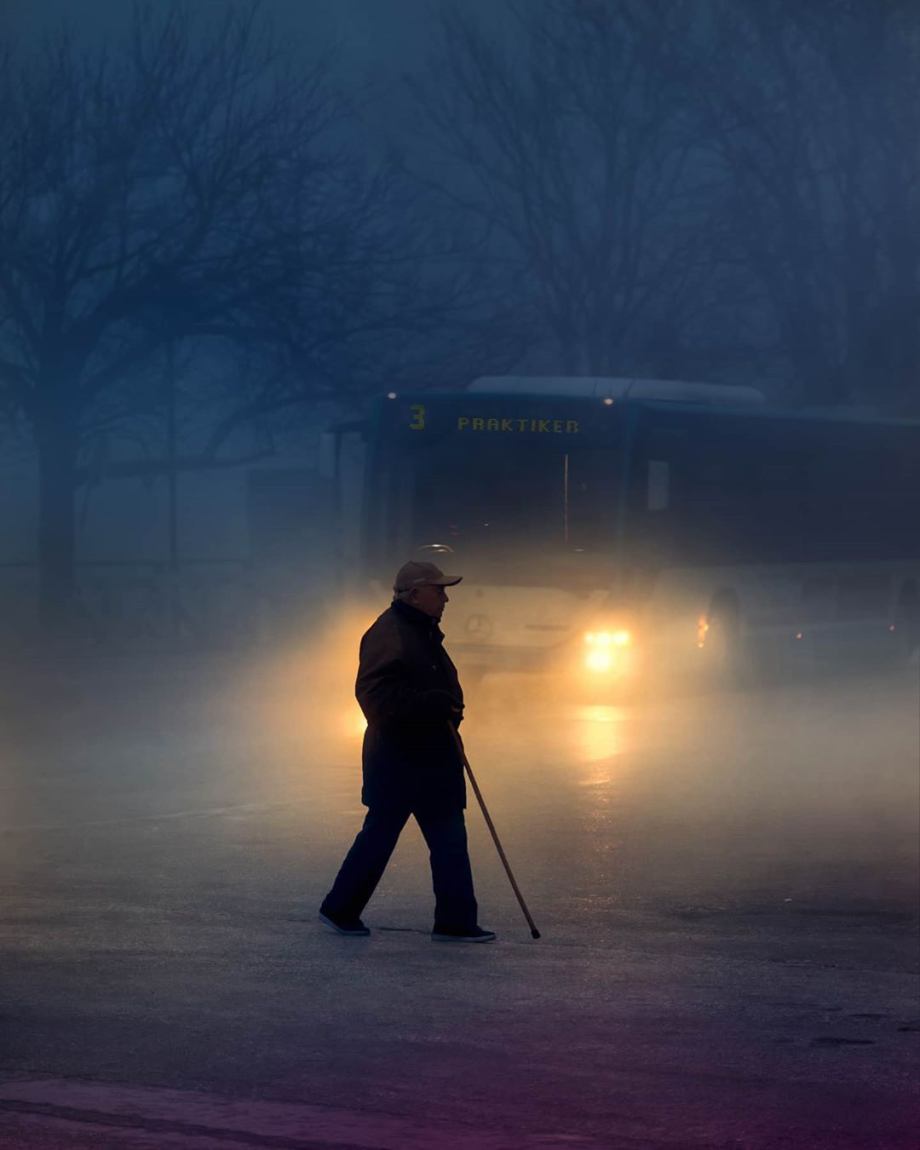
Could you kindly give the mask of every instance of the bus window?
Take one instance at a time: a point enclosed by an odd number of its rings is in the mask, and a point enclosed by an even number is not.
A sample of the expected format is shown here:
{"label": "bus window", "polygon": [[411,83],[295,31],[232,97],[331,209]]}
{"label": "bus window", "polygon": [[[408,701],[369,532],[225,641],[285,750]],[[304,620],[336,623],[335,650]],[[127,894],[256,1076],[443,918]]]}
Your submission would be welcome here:
{"label": "bus window", "polygon": [[804,502],[807,492],[807,471],[805,461],[796,457],[793,449],[777,455],[765,448],[757,462],[755,497],[752,512],[757,517],[757,559],[764,562],[797,562],[807,558],[812,539],[804,509]]}
{"label": "bus window", "polygon": [[675,564],[735,562],[749,554],[752,543],[751,491],[754,480],[750,447],[737,436],[728,420],[701,421],[691,416],[684,427],[652,426],[639,449],[648,472],[638,471],[632,505],[635,510],[634,535],[642,541],[642,562]]}
{"label": "bus window", "polygon": [[628,481],[626,499],[627,506],[626,527],[632,562],[639,566],[656,566],[670,563],[680,549],[683,521],[675,501],[679,502],[678,492],[684,472],[688,437],[685,429],[670,426],[652,425],[640,429],[635,447],[635,457]]}
{"label": "bus window", "polygon": [[612,544],[617,511],[616,452],[599,449],[584,449],[565,454],[563,461],[565,517],[563,542],[567,549],[579,552],[596,552],[609,550]]}
{"label": "bus window", "polygon": [[535,448],[510,455],[503,445],[478,444],[474,452],[465,444],[440,443],[436,448],[413,452],[412,491],[407,511],[415,546],[435,541],[462,548],[466,553],[501,553],[523,549],[582,552],[595,551],[611,544],[616,506],[614,496],[614,453],[597,450],[564,451]]}

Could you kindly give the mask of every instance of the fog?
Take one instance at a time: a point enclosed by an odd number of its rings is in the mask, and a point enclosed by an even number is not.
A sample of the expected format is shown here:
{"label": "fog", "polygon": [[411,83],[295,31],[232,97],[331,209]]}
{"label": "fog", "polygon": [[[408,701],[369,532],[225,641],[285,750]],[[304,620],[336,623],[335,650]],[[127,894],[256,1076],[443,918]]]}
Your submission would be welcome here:
{"label": "fog", "polygon": [[[533,898],[546,915],[566,923],[599,916],[607,929],[685,914],[689,923],[737,925],[751,915],[911,917],[917,895],[918,725],[916,668],[905,675],[833,677],[730,691],[664,689],[602,703],[555,676],[488,674],[468,689],[464,734],[469,756],[510,852],[522,856]],[[360,745],[365,725],[352,693],[361,618],[343,619],[315,639],[237,659],[169,659],[74,665],[32,680],[8,677],[4,690],[5,854],[12,874],[42,874],[42,885],[80,885],[79,874],[48,867],[46,839],[90,847],[94,867],[104,868],[111,836],[195,821],[206,842],[219,841],[221,819],[253,815],[280,832],[275,845],[307,890],[321,885],[360,818]],[[208,860],[200,875],[188,874],[190,884],[207,881]],[[424,867],[416,883],[423,905]],[[469,820],[482,831],[474,804]]]}
{"label": "fog", "polygon": [[[917,6],[909,3],[786,4],[783,0],[446,0],[269,0],[261,4],[36,0],[0,3],[0,948],[3,962],[0,1139],[45,1148],[52,1120],[114,1149],[118,1136],[236,1139],[225,1100],[259,1098],[314,1106],[313,1118],[245,1128],[257,1140],[441,1146],[565,1145],[811,1146],[833,1150],[912,1147],[920,788],[920,279]],[[362,715],[353,694],[360,636],[389,602],[394,570],[411,557],[458,571],[442,626],[465,691],[465,750],[543,938],[532,942],[471,792],[467,816],[481,922],[500,933],[490,957],[430,954],[431,894],[426,845],[411,821],[367,913],[368,944],[321,934],[315,913],[360,822]],[[382,1140],[373,1124],[399,1119],[453,1123]],[[167,1118],[136,1117],[168,1086]],[[126,1103],[104,1094],[111,1085],[149,1092]],[[210,1089],[218,1100],[208,1121],[194,1117]]]}
{"label": "fog", "polygon": [[[470,1147],[490,1128],[610,1141],[609,1130],[648,1122],[733,1136],[756,1115],[764,1148],[781,1132],[827,1131],[828,1148],[849,1130],[853,1146],[908,1147],[912,1136],[918,879],[918,670],[725,690],[655,690],[640,698],[586,698],[557,676],[470,675],[462,734],[473,770],[542,939],[533,944],[471,794],[467,820],[481,922],[499,932],[494,959],[442,952],[427,940],[433,907],[425,844],[411,821],[364,916],[373,933],[366,948],[321,932],[315,913],[365,812],[359,801],[362,718],[352,695],[356,638],[367,617],[342,614],[329,629],[245,654],[102,659],[4,673],[0,710],[0,863],[4,876],[4,1065],[13,1076],[7,1095],[42,1080],[56,1120],[114,1112],[135,1125],[157,1100],[187,1125],[225,1127],[229,1099],[245,1099],[255,1133],[279,1132],[253,1099],[317,1105],[337,1139],[361,1119],[379,1140],[391,1119],[451,1123],[451,1133],[426,1131],[420,1144],[451,1145],[466,1129],[470,1091],[479,1101]],[[47,1110],[19,1131],[15,1109],[0,1116],[0,1129],[38,1148]],[[85,1101],[60,1094],[60,1080],[102,1092]],[[109,1094],[134,1082],[146,1092],[126,1102]],[[216,1108],[206,1121],[196,1114],[210,1090]],[[298,1134],[318,1128],[304,1113],[295,1117]]]}
{"label": "fog", "polygon": [[[387,390],[463,388],[477,376],[515,373],[687,379],[758,387],[776,404],[906,414],[917,411],[915,176],[915,13],[910,5],[802,10],[705,0],[694,6],[572,3],[431,5],[418,0],[265,3],[251,16],[240,6],[44,2],[3,6],[5,178],[0,246],[9,275],[0,298],[3,422],[0,432],[0,621],[6,643],[33,644],[36,630],[105,633],[107,609],[130,632],[137,597],[165,598],[164,572],[181,573],[193,613],[258,594],[296,583],[308,556],[321,567],[322,533],[308,539],[317,516],[338,514],[320,473],[321,435],[338,422],[362,417]],[[68,272],[51,300],[55,249]],[[41,48],[67,29],[68,46],[55,56]],[[213,169],[216,141],[237,167]],[[97,101],[87,78],[105,56]],[[231,222],[243,214],[253,225],[243,237]],[[140,77],[160,77],[143,102]],[[218,110],[245,106],[246,123]]]}

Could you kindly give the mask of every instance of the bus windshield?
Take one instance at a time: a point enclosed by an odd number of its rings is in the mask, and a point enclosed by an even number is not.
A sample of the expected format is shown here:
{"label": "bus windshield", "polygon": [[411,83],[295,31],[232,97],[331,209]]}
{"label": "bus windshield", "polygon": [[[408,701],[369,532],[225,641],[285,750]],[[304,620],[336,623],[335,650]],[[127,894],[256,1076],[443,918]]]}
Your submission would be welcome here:
{"label": "bus windshield", "polygon": [[467,558],[508,562],[512,557],[538,554],[541,558],[609,553],[613,545],[616,516],[616,453],[611,449],[528,446],[528,450],[510,454],[501,443],[477,443],[474,451],[467,443],[442,442],[413,451],[410,520],[414,547],[444,543]]}

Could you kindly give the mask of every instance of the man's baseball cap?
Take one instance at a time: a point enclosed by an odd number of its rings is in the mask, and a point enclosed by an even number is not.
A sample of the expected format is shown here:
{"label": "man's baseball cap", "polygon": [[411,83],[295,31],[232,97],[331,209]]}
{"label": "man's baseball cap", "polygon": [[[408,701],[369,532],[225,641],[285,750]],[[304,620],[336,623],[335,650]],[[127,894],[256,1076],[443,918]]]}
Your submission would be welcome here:
{"label": "man's baseball cap", "polygon": [[435,564],[422,561],[409,561],[400,568],[394,580],[394,591],[401,592],[426,585],[447,586],[453,586],[461,581],[462,576],[444,574]]}

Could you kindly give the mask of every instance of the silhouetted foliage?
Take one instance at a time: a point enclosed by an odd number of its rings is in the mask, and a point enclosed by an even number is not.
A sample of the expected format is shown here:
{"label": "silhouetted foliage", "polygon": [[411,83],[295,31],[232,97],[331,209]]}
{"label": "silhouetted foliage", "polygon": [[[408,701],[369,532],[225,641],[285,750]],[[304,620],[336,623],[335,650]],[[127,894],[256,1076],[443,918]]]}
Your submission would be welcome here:
{"label": "silhouetted foliage", "polygon": [[[437,260],[449,263],[452,244],[433,235],[393,164],[371,166],[355,154],[350,111],[330,82],[329,62],[288,66],[257,6],[228,6],[217,21],[202,25],[188,5],[161,6],[140,4],[128,40],[112,50],[83,51],[64,33],[49,39],[32,59],[6,61],[0,84],[0,395],[4,411],[34,438],[40,469],[39,556],[43,615],[52,628],[65,625],[73,593],[75,492],[81,483],[107,477],[239,463],[236,429],[320,398],[355,404],[385,373],[388,360],[421,370],[430,358],[430,330],[458,321],[469,304],[468,279],[455,268],[437,271]],[[166,406],[174,423],[176,400],[196,410],[201,432],[194,450],[165,455],[162,437]]]}
{"label": "silhouetted foliage", "polygon": [[743,267],[760,289],[782,375],[793,398],[820,403],[861,402],[907,407],[916,404],[920,351],[920,233],[916,225],[920,203],[920,9],[905,0],[818,0],[805,4],[785,0],[715,0],[685,59],[686,88],[701,116],[701,143],[717,157],[721,170],[723,258]]}
{"label": "silhouetted foliage", "polygon": [[541,0],[506,4],[486,29],[459,3],[443,9],[440,52],[426,77],[414,84],[447,165],[440,192],[488,231],[493,267],[504,267],[509,286],[553,369],[592,374],[650,373],[752,383],[766,373],[793,402],[871,402],[881,406],[916,407],[920,348],[920,232],[917,228],[920,151],[915,147],[920,109],[920,10],[906,0],[710,0],[688,4],[647,0]]}
{"label": "silhouetted foliage", "polygon": [[528,309],[535,334],[561,370],[574,374],[624,374],[674,363],[703,297],[706,263],[705,204],[699,197],[680,74],[673,64],[675,45],[683,45],[694,16],[693,4],[639,0],[588,4],[557,0],[508,6],[511,25],[504,39],[484,30],[458,5],[444,10],[441,49],[428,75],[415,89],[428,114],[436,144],[451,165],[441,188],[457,205],[491,231],[494,260],[506,262],[520,309]]}

